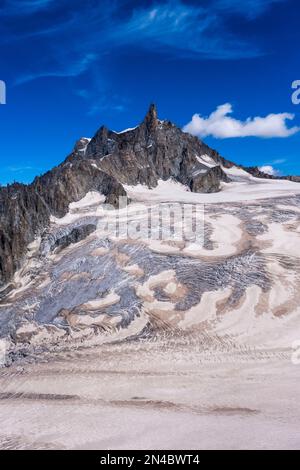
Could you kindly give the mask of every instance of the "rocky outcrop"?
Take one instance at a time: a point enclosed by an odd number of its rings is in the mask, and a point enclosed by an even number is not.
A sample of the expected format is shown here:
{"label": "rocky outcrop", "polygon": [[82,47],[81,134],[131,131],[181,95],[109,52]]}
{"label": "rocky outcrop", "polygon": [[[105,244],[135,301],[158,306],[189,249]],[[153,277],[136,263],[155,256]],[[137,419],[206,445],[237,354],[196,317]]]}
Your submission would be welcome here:
{"label": "rocky outcrop", "polygon": [[[169,121],[162,121],[158,119],[155,106],[151,105],[145,118],[141,124],[135,128],[118,133],[110,130],[102,126],[86,147],[86,150],[79,155],[82,160],[92,159],[97,162],[98,167],[104,172],[113,176],[122,183],[129,185],[144,184],[151,188],[157,185],[158,180],[165,180],[172,178],[191,187],[193,191],[202,191],[209,192],[218,191],[220,187],[217,181],[218,177],[217,171],[214,179],[210,171],[211,166],[199,161],[199,157],[205,155],[211,159],[213,166],[221,164],[229,166],[233,165],[224,159],[215,151],[210,148],[197,138],[184,132]],[[79,158],[77,153],[71,156],[71,160]]]}
{"label": "rocky outcrop", "polygon": [[42,231],[49,224],[50,211],[44,201],[32,185],[28,186],[19,184],[14,184],[0,189],[0,286],[11,278],[14,273],[20,266],[26,248],[29,243],[33,241],[34,237]]}
{"label": "rocky outcrop", "polygon": [[253,176],[257,178],[272,179],[286,180],[294,182],[300,182],[300,176],[287,175],[287,176],[272,175],[264,172],[260,170],[257,166],[249,167],[247,167],[243,166],[242,168]]}
{"label": "rocky outcrop", "polygon": [[40,248],[40,252],[43,257],[56,249],[63,249],[67,247],[71,244],[76,243],[84,239],[96,230],[96,225],[91,223],[87,223],[85,224],[80,224],[74,227],[67,226],[60,229],[59,231],[49,234],[47,230],[43,233],[41,241]]}
{"label": "rocky outcrop", "polygon": [[100,191],[106,198],[106,202],[112,203],[114,200],[116,205],[119,196],[126,196],[126,193],[122,185],[112,176],[100,170],[94,162],[90,161],[85,161],[78,159],[72,162],[68,161],[52,170],[40,177],[36,178],[33,184],[35,189],[45,202],[51,214],[57,217],[61,217],[65,215],[71,202],[77,201],[84,197],[90,191]]}
{"label": "rocky outcrop", "polygon": [[225,182],[230,182],[230,180],[226,174],[220,166],[215,166],[208,170],[204,175],[200,174],[194,177],[190,183],[190,187],[193,192],[200,192],[207,193],[216,192],[220,190],[220,181]]}
{"label": "rocky outcrop", "polygon": [[71,202],[80,200],[89,191],[98,191],[107,197],[105,201],[116,206],[119,196],[126,196],[126,192],[121,184],[111,176],[103,172],[90,163],[79,160],[72,163],[66,162],[38,178],[30,185],[15,184],[0,188],[0,286],[9,281],[16,270],[20,267],[28,245],[36,236],[40,235],[49,224],[51,215],[61,217],[65,215]]}

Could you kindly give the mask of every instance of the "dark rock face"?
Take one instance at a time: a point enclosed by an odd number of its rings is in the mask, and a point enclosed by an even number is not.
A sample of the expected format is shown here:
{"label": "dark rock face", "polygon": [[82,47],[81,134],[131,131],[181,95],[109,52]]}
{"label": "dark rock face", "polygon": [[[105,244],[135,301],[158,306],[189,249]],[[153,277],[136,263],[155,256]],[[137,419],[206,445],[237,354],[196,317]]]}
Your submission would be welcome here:
{"label": "dark rock face", "polygon": [[47,226],[49,222],[50,213],[49,209],[42,198],[36,191],[34,187],[18,184],[14,184],[0,189],[0,285],[11,278],[14,273],[19,267],[26,247],[43,228]]}
{"label": "dark rock face", "polygon": [[67,247],[71,244],[76,243],[82,240],[92,233],[96,230],[96,225],[92,224],[87,224],[73,229],[67,234],[57,239],[51,248],[53,250],[57,248],[63,249]]}
{"label": "dark rock face", "polygon": [[[84,160],[89,159],[95,160],[99,168],[106,173],[114,177],[123,184],[131,185],[144,184],[150,187],[156,186],[158,181],[173,178],[180,182],[189,186],[195,192],[213,192],[219,190],[218,177],[222,174],[219,172],[210,172],[210,167],[199,161],[198,157],[205,154],[212,159],[216,165],[221,164],[232,165],[198,139],[182,131],[169,121],[160,121],[157,117],[156,107],[152,104],[143,122],[134,129],[117,133],[102,126],[87,146],[85,152],[81,152],[79,158]],[[70,160],[78,158],[77,154],[72,156]]]}
{"label": "dark rock face", "polygon": [[98,191],[105,195],[107,202],[111,203],[112,200],[117,200],[119,196],[126,196],[126,193],[122,185],[112,176],[102,171],[92,162],[87,162],[79,159],[72,162],[68,161],[57,167],[40,177],[36,178],[32,185],[45,202],[51,214],[58,217],[62,217],[67,213],[69,204],[82,198],[90,191]]}
{"label": "dark rock face", "polygon": [[193,178],[191,185],[191,190],[194,192],[203,192],[207,193],[216,192],[220,190],[220,181],[226,182],[230,182],[230,180],[226,174],[219,165],[209,169],[207,173],[203,175],[199,175]]}
{"label": "dark rock face", "polygon": [[34,240],[35,236],[39,236],[49,224],[51,214],[60,217],[64,216],[68,210],[69,203],[80,200],[89,191],[99,191],[106,196],[106,201],[111,204],[117,205],[119,196],[126,196],[126,192],[120,183],[112,177],[97,169],[89,163],[79,160],[73,163],[66,162],[40,177],[36,178],[34,182],[30,185],[15,184],[7,187],[0,188],[0,286],[9,281],[14,273],[20,266],[28,244]]}

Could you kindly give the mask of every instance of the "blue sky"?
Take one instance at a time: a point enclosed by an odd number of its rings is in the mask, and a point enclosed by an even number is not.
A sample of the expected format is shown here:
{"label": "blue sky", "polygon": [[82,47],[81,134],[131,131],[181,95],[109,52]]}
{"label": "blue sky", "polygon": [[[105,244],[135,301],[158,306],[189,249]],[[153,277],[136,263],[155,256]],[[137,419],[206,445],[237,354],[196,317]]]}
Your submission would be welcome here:
{"label": "blue sky", "polygon": [[292,82],[300,78],[298,46],[300,42],[299,18],[300,8],[298,0],[156,0],[84,0],[0,0],[0,80],[6,81],[7,103],[0,106],[1,165],[0,183],[4,184],[14,181],[30,182],[34,177],[61,162],[72,149],[76,140],[82,136],[91,137],[102,123],[115,130],[131,127],[141,121],[150,103],[155,101],[161,118],[170,120],[202,137],[225,157],[246,165],[271,166],[283,174],[300,174],[299,144],[300,108],[291,102]]}

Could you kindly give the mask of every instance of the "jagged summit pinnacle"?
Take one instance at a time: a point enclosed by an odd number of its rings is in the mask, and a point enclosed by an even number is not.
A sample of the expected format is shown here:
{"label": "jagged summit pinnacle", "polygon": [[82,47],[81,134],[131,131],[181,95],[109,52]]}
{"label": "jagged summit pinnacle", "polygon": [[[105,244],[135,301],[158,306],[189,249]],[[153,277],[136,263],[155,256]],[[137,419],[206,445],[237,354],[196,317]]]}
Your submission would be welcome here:
{"label": "jagged summit pinnacle", "polygon": [[149,118],[153,118],[157,119],[157,108],[155,103],[151,103],[150,105],[147,113],[145,119]]}
{"label": "jagged summit pinnacle", "polygon": [[158,124],[157,111],[156,105],[152,103],[150,106],[148,111],[145,117],[144,122],[146,125],[149,131],[153,130],[157,125]]}
{"label": "jagged summit pinnacle", "polygon": [[133,131],[137,129],[146,129],[150,133],[154,131],[157,127],[159,121],[157,115],[157,110],[156,105],[152,103],[149,108],[143,120],[136,127],[130,128],[120,131],[109,130],[105,125],[101,125],[101,126],[96,133],[93,140],[97,139],[99,141],[105,141],[108,137],[109,134],[120,135]]}

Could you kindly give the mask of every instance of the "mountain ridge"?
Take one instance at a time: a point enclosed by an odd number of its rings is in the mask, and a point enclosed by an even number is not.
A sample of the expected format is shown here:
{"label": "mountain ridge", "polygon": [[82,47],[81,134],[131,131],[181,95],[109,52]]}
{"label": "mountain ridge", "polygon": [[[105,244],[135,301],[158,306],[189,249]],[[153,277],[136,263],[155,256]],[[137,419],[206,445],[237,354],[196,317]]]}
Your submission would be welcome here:
{"label": "mountain ridge", "polygon": [[102,125],[92,139],[84,138],[79,139],[70,155],[59,165],[40,176],[36,177],[32,183],[28,185],[17,183],[0,188],[0,286],[4,286],[12,277],[21,264],[26,251],[26,247],[49,226],[51,216],[62,217],[66,214],[70,203],[78,201],[90,191],[98,191],[105,196],[105,202],[117,206],[119,196],[127,196],[123,185],[143,184],[151,188],[156,187],[160,180],[174,179],[186,186],[193,192],[210,193],[220,191],[221,182],[229,183],[230,178],[223,169],[234,167],[242,168],[258,177],[266,177],[257,169],[243,167],[225,159],[217,152],[196,137],[184,132],[169,121],[162,121],[158,119],[156,107],[152,103],[143,121],[134,128],[119,132],[112,131]]}

